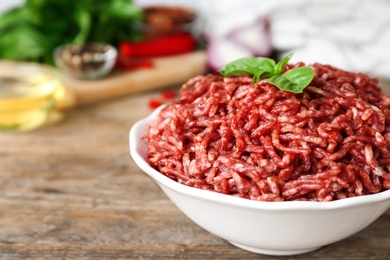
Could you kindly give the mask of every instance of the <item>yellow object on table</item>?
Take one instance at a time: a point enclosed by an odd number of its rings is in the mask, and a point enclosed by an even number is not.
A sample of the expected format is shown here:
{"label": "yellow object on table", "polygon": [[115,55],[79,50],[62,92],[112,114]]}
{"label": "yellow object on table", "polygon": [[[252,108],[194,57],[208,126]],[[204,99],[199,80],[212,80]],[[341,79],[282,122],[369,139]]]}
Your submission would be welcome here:
{"label": "yellow object on table", "polygon": [[60,81],[57,71],[50,67],[39,64],[10,61],[2,61],[0,64],[0,130],[5,131],[24,131],[36,128],[46,123],[49,116],[55,107],[57,102],[64,96],[65,90]]}

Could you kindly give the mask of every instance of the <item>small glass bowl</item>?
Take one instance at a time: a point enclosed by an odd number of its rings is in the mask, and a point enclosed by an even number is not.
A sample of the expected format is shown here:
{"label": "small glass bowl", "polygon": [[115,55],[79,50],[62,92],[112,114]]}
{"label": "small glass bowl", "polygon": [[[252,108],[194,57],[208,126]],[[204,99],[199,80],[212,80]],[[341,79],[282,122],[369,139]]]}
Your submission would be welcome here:
{"label": "small glass bowl", "polygon": [[57,72],[54,68],[40,64],[23,62],[9,61],[0,61],[0,131],[14,132],[32,130],[45,124],[52,113],[58,102],[65,95],[65,89],[61,83]]}
{"label": "small glass bowl", "polygon": [[55,49],[54,54],[56,65],[69,76],[80,79],[97,79],[105,76],[109,74],[113,68],[115,64],[117,56],[117,52],[116,48],[109,44],[105,43],[87,43],[83,44],[69,44],[60,46]]}

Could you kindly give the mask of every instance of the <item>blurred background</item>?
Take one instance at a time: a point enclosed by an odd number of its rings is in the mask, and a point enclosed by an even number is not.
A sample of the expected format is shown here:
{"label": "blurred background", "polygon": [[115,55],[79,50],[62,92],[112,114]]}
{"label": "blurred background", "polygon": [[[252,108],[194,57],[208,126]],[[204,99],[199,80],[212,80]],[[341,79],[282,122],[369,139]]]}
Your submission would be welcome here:
{"label": "blurred background", "polygon": [[[347,0],[343,1],[331,0],[265,0],[261,1],[251,0],[236,1],[232,0],[219,1],[201,0],[134,0],[133,4],[140,6],[160,5],[185,6],[195,11],[199,19],[197,33],[202,33],[204,38],[209,41],[207,47],[211,48],[209,60],[210,65],[217,68],[221,66],[228,60],[245,55],[271,55],[272,51],[283,52],[294,52],[293,61],[319,62],[332,64],[341,68],[368,73],[377,76],[387,78],[390,65],[390,53],[388,49],[390,45],[390,1],[384,0]],[[77,15],[65,10],[48,8],[42,15],[49,16],[59,20],[64,15]],[[0,14],[13,7],[22,5],[25,1],[21,0],[1,0],[0,5]],[[30,1],[34,2],[48,2],[57,3],[57,7],[72,6],[74,1]],[[2,31],[0,38],[6,37]],[[98,1],[102,3],[114,1]],[[77,1],[87,3],[92,1]]]}
{"label": "blurred background", "polygon": [[[346,0],[342,1],[334,0],[265,0],[261,1],[251,0],[237,1],[231,0],[223,1],[210,1],[206,0],[184,1],[173,0],[167,1],[138,0],[137,3],[146,5],[165,2],[171,4],[185,4],[196,10],[201,16],[205,23],[202,30],[209,42],[207,47],[212,48],[209,58],[211,64],[217,67],[223,66],[225,62],[240,56],[257,55],[272,55],[274,51],[280,56],[293,52],[292,62],[300,61],[328,63],[343,69],[362,72],[383,78],[389,78],[390,62],[390,1],[384,0]],[[221,59],[214,62],[214,58]]]}
{"label": "blurred background", "polygon": [[[245,56],[263,56],[277,59],[294,52],[291,62],[303,61],[309,64],[316,62],[328,64],[347,70],[364,73],[379,78],[385,92],[389,93],[390,69],[390,1],[386,0],[245,0],[240,1],[230,0],[221,1],[203,0],[106,0],[102,1],[80,0],[76,1],[56,0],[1,0],[0,5],[0,71],[11,66],[3,61],[31,62],[50,66],[60,71],[63,90],[55,89],[55,102],[62,100],[62,106],[72,107],[76,104],[87,104],[119,96],[183,83],[187,79],[201,73],[214,73],[228,62]],[[11,82],[10,76],[3,72],[0,76],[8,79],[0,81],[3,86]],[[3,87],[2,97],[13,95],[10,90]],[[8,103],[0,101],[0,111]],[[138,87],[141,80],[143,87]],[[151,107],[159,106],[158,102]],[[15,67],[21,64],[13,63]]]}

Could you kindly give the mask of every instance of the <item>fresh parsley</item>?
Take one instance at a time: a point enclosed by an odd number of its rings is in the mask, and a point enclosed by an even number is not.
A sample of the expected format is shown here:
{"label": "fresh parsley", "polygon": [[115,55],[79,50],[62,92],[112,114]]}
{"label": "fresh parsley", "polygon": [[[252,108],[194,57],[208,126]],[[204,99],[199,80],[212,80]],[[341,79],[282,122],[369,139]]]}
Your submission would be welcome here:
{"label": "fresh parsley", "polygon": [[303,89],[309,85],[314,76],[314,71],[308,67],[300,67],[289,70],[282,74],[283,69],[291,58],[293,54],[289,54],[277,63],[272,58],[258,57],[252,57],[242,58],[231,62],[218,71],[223,75],[228,77],[237,76],[253,76],[252,83],[253,84],[257,83],[261,79],[266,79],[271,84],[283,90],[295,93],[302,93]]}
{"label": "fresh parsley", "polygon": [[24,60],[38,62],[53,64],[53,51],[57,46],[70,43],[103,42],[109,43],[115,46],[124,40],[132,40],[141,38],[137,23],[142,20],[142,10],[131,0],[79,0],[75,1],[63,0],[25,0],[23,4],[5,12],[0,15],[0,59]]}

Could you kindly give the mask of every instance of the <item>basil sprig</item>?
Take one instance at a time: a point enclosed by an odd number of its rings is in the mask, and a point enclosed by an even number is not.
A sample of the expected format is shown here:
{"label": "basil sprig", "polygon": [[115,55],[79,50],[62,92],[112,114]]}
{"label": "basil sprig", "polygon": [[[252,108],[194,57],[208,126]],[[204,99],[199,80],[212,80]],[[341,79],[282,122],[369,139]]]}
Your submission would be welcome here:
{"label": "basil sprig", "polygon": [[252,83],[253,84],[257,83],[261,79],[267,79],[267,82],[283,90],[295,93],[302,93],[303,89],[308,86],[314,77],[314,71],[308,67],[300,67],[289,70],[282,74],[283,69],[291,58],[293,54],[289,54],[277,63],[273,59],[262,57],[252,57],[242,58],[231,62],[218,71],[223,75],[228,77],[239,76],[253,76]]}

